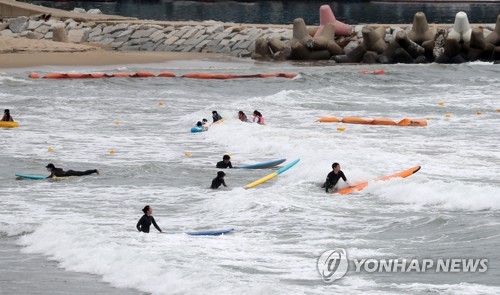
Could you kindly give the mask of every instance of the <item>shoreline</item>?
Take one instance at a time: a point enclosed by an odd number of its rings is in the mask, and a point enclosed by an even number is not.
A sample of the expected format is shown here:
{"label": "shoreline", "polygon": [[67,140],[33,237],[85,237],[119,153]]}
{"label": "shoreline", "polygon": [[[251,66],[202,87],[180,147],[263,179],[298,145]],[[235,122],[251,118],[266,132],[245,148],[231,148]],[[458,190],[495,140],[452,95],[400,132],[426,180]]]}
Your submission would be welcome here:
{"label": "shoreline", "polygon": [[162,63],[177,60],[199,60],[207,58],[217,58],[222,56],[218,54],[208,53],[192,53],[170,52],[115,52],[101,50],[103,51],[73,52],[39,52],[17,53],[0,54],[1,57],[9,57],[0,59],[0,69],[27,68],[39,66],[95,66],[118,65],[143,64]]}

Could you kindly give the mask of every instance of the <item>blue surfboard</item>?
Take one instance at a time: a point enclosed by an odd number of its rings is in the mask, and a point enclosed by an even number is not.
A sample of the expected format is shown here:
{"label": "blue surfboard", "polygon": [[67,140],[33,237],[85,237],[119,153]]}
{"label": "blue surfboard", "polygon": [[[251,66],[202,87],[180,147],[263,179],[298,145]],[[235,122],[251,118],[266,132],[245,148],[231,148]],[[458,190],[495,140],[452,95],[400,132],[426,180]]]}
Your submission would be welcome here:
{"label": "blue surfboard", "polygon": [[47,176],[39,175],[20,174],[16,174],[14,175],[20,178],[29,179],[46,179]]}
{"label": "blue surfboard", "polygon": [[186,232],[186,234],[194,236],[206,236],[210,235],[212,236],[216,236],[232,232],[235,230],[232,228],[230,229],[215,230],[207,231],[188,232]]}
{"label": "blue surfboard", "polygon": [[280,159],[276,160],[267,162],[259,163],[248,165],[237,167],[234,168],[243,169],[257,169],[270,168],[278,165],[286,161],[286,159]]}

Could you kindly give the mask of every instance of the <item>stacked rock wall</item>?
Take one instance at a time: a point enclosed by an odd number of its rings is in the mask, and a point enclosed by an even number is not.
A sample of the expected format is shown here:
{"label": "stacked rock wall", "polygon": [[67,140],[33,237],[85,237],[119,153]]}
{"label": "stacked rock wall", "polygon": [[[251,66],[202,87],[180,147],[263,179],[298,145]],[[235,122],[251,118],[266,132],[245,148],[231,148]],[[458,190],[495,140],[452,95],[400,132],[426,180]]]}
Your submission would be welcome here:
{"label": "stacked rock wall", "polygon": [[77,43],[84,43],[89,42],[121,51],[155,51],[223,53],[240,57],[249,57],[255,49],[255,41],[259,38],[277,38],[284,41],[291,38],[292,33],[291,29],[273,28],[265,28],[234,26],[228,26],[222,23],[210,23],[193,26],[156,25],[121,23],[77,22],[69,18],[63,21],[54,19],[47,21],[24,17],[3,20],[0,24],[0,36],[17,37],[23,37],[31,39],[46,39],[58,41],[67,40],[60,34],[55,34],[60,37],[55,38],[54,32],[57,32],[57,28],[64,28],[68,42]]}

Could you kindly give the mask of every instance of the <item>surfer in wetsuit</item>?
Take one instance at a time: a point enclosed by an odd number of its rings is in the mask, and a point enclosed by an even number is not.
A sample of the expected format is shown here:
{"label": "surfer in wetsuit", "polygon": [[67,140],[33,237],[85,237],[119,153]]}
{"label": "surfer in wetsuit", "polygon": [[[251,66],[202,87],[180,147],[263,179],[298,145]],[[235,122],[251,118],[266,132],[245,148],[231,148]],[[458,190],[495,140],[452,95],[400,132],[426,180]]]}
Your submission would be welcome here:
{"label": "surfer in wetsuit", "polygon": [[216,168],[223,168],[221,169],[229,168],[233,168],[233,167],[230,161],[230,156],[228,155],[224,155],[223,157],[223,161],[219,161],[216,165]]}
{"label": "surfer in wetsuit", "polygon": [[226,175],[223,171],[219,171],[218,170],[217,177],[212,180],[211,189],[218,189],[222,184],[224,187],[228,187],[227,186],[225,182],[224,177]]}
{"label": "surfer in wetsuit", "polygon": [[346,177],[342,171],[340,166],[339,163],[333,163],[332,166],[332,171],[328,174],[325,182],[321,188],[325,188],[327,193],[328,193],[329,189],[333,189],[340,179],[341,177],[344,181],[344,182],[348,183]]}
{"label": "surfer in wetsuit", "polygon": [[82,171],[77,171],[71,170],[65,171],[61,168],[57,168],[51,163],[46,166],[46,167],[51,173],[52,174],[46,178],[50,178],[57,177],[80,176],[89,175],[94,173],[99,174],[98,170],[97,169]]}
{"label": "surfer in wetsuit", "polygon": [[144,212],[144,215],[141,217],[136,226],[139,231],[142,232],[149,233],[151,224],[153,224],[156,229],[160,232],[163,232],[157,224],[153,216],[152,215],[153,209],[148,205],[141,210]]}

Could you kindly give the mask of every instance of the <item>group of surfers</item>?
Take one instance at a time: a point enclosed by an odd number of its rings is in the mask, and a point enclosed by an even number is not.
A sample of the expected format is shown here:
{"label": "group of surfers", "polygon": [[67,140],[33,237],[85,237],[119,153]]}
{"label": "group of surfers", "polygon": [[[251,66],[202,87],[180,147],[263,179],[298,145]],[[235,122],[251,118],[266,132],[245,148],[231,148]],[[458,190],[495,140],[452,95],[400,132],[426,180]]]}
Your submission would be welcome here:
{"label": "group of surfers", "polygon": [[[327,176],[322,188],[325,188],[327,193],[331,190],[335,190],[335,188],[340,179],[343,179],[349,186],[349,184],[345,175],[341,169],[340,164],[336,162],[332,164],[332,171]],[[83,171],[79,171],[71,170],[65,171],[61,168],[57,168],[54,164],[50,163],[45,167],[52,173],[46,178],[76,176],[81,176],[93,174],[99,174],[99,170],[95,169]],[[149,233],[151,224],[160,232],[162,232],[152,215],[152,208],[148,205],[143,208],[142,210],[144,214],[137,223],[136,228],[141,232]],[[218,171],[216,176],[212,181],[210,188],[213,189],[217,189],[222,185],[227,188],[227,185],[224,178],[227,174],[223,171]],[[224,155],[222,161],[217,162],[216,167],[220,169],[233,168],[229,155]]]}
{"label": "group of surfers", "polygon": [[[257,110],[254,110],[252,120],[248,119],[247,115],[242,111],[240,110],[238,113],[238,119],[243,122],[253,123],[257,123],[262,125],[265,124],[265,120],[261,113]],[[202,128],[205,130],[207,130],[209,126],[208,121],[206,118],[201,119],[203,120],[197,122],[196,125],[197,128]],[[212,112],[212,118],[213,122],[211,123],[215,123],[223,120],[223,117],[215,110],[213,111]]]}
{"label": "group of surfers", "polygon": [[[327,176],[322,188],[326,188],[325,189],[327,193],[331,190],[335,190],[337,184],[341,178],[349,185],[346,177],[341,168],[339,163],[336,162],[332,164],[332,170]],[[153,210],[149,205],[143,208],[142,210],[144,214],[139,220],[136,226],[137,230],[141,232],[149,233],[151,224],[160,232],[162,232],[161,228],[157,224],[152,214]],[[224,171],[218,171],[217,176],[212,180],[211,189],[218,189],[222,185],[227,188],[224,178],[226,175]],[[229,155],[224,155],[222,161],[220,161],[216,164],[216,168],[231,168],[233,167],[231,163]]]}
{"label": "group of surfers", "polygon": [[[100,173],[97,169],[82,171],[68,170],[66,171],[61,168],[57,168],[54,164],[49,163],[46,167],[50,174],[47,178],[60,177],[81,176]],[[339,163],[332,163],[332,170],[328,175],[322,187],[328,192],[331,190],[335,190],[335,187],[341,178],[348,184],[345,174],[341,170]],[[153,209],[148,205],[143,208],[142,210],[144,214],[137,223],[137,229],[142,232],[149,233],[151,224],[153,224],[158,231],[162,232],[152,215]],[[255,110],[253,113],[254,116],[252,121],[249,120],[243,111],[238,111],[238,118],[243,122],[252,122],[260,124],[264,124],[264,119],[262,115],[259,111]],[[227,188],[227,185],[224,178],[227,174],[223,171],[218,171],[216,176],[212,181],[210,188],[213,189],[217,189],[222,185]],[[220,169],[233,168],[229,155],[224,155],[222,161],[217,162],[216,167]],[[14,121],[9,109],[5,109],[1,121],[13,122]],[[212,114],[213,123],[214,123],[223,119],[218,113],[217,111],[213,111]],[[197,123],[197,126],[204,126],[208,124],[207,118]]]}

